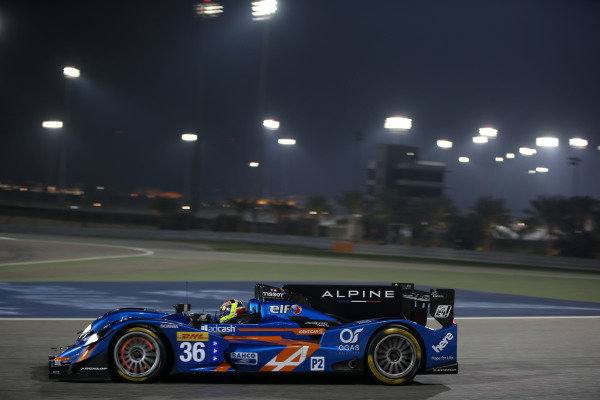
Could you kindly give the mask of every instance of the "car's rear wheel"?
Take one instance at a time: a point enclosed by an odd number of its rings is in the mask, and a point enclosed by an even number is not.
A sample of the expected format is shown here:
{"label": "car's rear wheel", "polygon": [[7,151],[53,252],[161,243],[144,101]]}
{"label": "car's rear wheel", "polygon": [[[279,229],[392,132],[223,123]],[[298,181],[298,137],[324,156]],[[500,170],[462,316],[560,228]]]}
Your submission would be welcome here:
{"label": "car's rear wheel", "polygon": [[135,326],[126,329],[117,337],[112,348],[111,356],[113,371],[121,378],[126,381],[142,383],[156,380],[161,374],[164,367],[167,354],[163,343],[159,336],[152,330],[141,326]]}
{"label": "car's rear wheel", "polygon": [[408,382],[416,375],[421,363],[421,347],[416,337],[406,327],[394,326],[383,329],[374,335],[370,342],[366,356],[366,370],[369,375],[378,382],[391,385],[403,384]]}

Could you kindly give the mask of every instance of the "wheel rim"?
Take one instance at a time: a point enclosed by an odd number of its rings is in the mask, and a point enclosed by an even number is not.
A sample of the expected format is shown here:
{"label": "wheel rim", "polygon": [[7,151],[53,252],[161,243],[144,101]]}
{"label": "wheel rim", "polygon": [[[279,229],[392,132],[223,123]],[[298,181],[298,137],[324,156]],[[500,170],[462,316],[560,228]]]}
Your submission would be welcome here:
{"label": "wheel rim", "polygon": [[127,376],[133,378],[144,378],[150,376],[158,366],[160,359],[160,349],[158,343],[155,338],[144,332],[137,331],[127,333],[120,338],[116,344],[114,350],[114,359],[118,369]]}
{"label": "wheel rim", "polygon": [[411,372],[416,362],[416,351],[414,343],[403,335],[396,334],[392,334],[383,338],[376,346],[373,353],[375,366],[381,374],[390,379],[396,379],[404,377]]}

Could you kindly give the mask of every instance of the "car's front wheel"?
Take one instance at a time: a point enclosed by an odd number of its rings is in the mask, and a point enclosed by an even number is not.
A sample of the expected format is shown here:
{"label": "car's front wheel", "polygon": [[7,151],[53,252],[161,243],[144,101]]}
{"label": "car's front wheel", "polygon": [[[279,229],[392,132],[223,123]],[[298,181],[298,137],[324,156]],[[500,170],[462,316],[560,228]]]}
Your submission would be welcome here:
{"label": "car's front wheel", "polygon": [[111,358],[113,370],[122,379],[127,381],[140,383],[154,381],[160,376],[164,367],[166,359],[166,353],[165,348],[161,339],[154,331],[142,326],[135,326],[126,329],[118,336],[112,348]]}
{"label": "car's front wheel", "polygon": [[366,371],[372,378],[378,382],[391,385],[403,384],[408,382],[416,375],[421,363],[421,349],[418,339],[407,329],[400,326],[387,327],[374,335],[370,342],[366,356]]}

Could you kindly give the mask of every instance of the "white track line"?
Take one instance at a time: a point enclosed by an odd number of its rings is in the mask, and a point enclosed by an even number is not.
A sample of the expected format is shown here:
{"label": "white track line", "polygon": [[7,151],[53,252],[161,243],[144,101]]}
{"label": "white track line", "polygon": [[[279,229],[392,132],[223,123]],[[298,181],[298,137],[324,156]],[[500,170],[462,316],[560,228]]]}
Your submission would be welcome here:
{"label": "white track line", "polygon": [[596,319],[600,318],[600,315],[596,316],[511,316],[489,317],[456,317],[456,320],[503,320],[534,319]]}
{"label": "white track line", "polygon": [[15,238],[7,237],[0,237],[0,240],[16,240]]}
{"label": "white track line", "polygon": [[13,240],[32,241],[48,243],[71,244],[84,246],[107,247],[132,250],[140,252],[141,254],[124,255],[104,256],[90,257],[78,258],[64,259],[21,262],[0,264],[0,267],[5,266],[40,264],[44,264],[62,262],[69,262],[88,261],[108,259],[125,258],[149,256],[154,255],[154,252],[150,250],[140,248],[103,244],[88,243],[72,242],[68,242],[45,240],[26,239],[18,238],[20,239],[9,238]]}

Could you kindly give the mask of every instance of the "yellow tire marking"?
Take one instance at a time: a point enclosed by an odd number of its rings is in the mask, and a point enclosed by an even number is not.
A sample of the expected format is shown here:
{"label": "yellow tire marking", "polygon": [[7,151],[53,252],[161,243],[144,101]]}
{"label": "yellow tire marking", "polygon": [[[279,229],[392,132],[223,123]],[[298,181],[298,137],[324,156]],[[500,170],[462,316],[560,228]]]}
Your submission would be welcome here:
{"label": "yellow tire marking", "polygon": [[[394,385],[395,384],[399,384],[405,382],[407,378],[392,379],[388,378],[381,374],[375,365],[371,353],[368,356],[368,364],[371,371],[375,376],[378,379],[385,383]],[[418,342],[411,333],[405,330],[397,328],[391,328],[384,330],[384,334],[402,334],[414,344],[417,355],[417,359],[421,360],[421,351],[420,346]]]}

